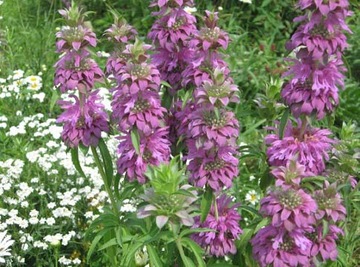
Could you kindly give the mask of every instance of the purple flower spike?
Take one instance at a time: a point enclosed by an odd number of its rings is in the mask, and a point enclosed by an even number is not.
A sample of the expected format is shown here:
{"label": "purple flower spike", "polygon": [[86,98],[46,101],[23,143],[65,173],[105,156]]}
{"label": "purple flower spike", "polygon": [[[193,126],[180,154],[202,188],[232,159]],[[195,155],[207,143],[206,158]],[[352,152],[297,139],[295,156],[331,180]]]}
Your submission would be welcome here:
{"label": "purple flower spike", "polygon": [[196,99],[198,99],[198,103],[205,103],[205,104],[209,103],[213,105],[217,105],[227,106],[230,102],[237,103],[239,102],[239,98],[236,94],[238,90],[237,86],[230,81],[225,81],[220,84],[216,84],[209,80],[205,80],[202,86],[196,89],[195,94]]}
{"label": "purple flower spike", "polygon": [[155,66],[151,64],[144,63],[139,64],[129,63],[125,66],[119,71],[119,75],[120,81],[119,79],[120,87],[118,88],[124,95],[127,94],[136,95],[141,91],[152,90],[150,91],[158,92],[160,84],[160,76],[159,72]]}
{"label": "purple flower spike", "polygon": [[197,146],[202,146],[205,150],[209,150],[214,148],[228,145],[232,146],[236,146],[236,140],[238,136],[239,132],[239,124],[233,112],[229,112],[224,110],[218,111],[218,115],[214,110],[209,109],[198,109],[190,115],[190,120],[188,134],[188,139],[196,139]]}
{"label": "purple flower spike", "polygon": [[89,29],[81,25],[75,26],[77,27],[63,26],[61,29],[55,36],[60,39],[56,44],[58,54],[59,53],[72,50],[78,51],[90,45],[90,46],[95,47],[97,43],[97,41],[95,33]]}
{"label": "purple flower spike", "polygon": [[310,240],[300,233],[296,232],[289,233],[284,228],[280,228],[269,225],[258,231],[255,237],[251,241],[253,248],[253,256],[259,263],[261,267],[273,266],[276,267],[296,267],[301,266],[306,267],[310,267],[309,251],[311,244]]}
{"label": "purple flower spike", "polygon": [[140,139],[139,149],[140,154],[138,155],[132,143],[131,137],[130,133],[125,136],[118,137],[121,141],[118,147],[119,158],[117,162],[117,167],[120,174],[125,174],[130,181],[138,180],[139,183],[145,183],[146,179],[144,175],[148,164],[157,166],[161,163],[168,162],[170,155],[170,143],[168,140],[168,128],[157,128],[153,133],[146,135],[139,131]]}
{"label": "purple flower spike", "polygon": [[119,95],[115,94],[113,99],[112,106],[114,111],[112,115],[115,121],[119,122],[119,131],[126,132],[134,127],[134,126],[146,134],[150,134],[155,128],[160,127],[163,122],[164,114],[166,113],[166,109],[161,106],[160,100],[158,94],[150,91],[145,91],[138,95],[132,95],[125,97],[120,94]]}
{"label": "purple flower spike", "polygon": [[64,128],[61,136],[66,145],[73,147],[77,147],[80,142],[85,146],[97,146],[102,131],[107,132],[109,131],[107,114],[104,110],[104,106],[96,102],[101,98],[97,95],[98,91],[95,91],[90,94],[86,100],[82,100],[72,94],[72,97],[76,100],[75,104],[69,101],[59,101],[59,103],[65,111],[61,114],[57,120],[58,123],[64,123]]}
{"label": "purple flower spike", "polygon": [[55,86],[59,87],[61,92],[64,93],[70,90],[79,89],[83,94],[91,90],[96,82],[101,82],[103,79],[103,73],[95,61],[87,57],[88,52],[82,50],[81,53],[68,53],[55,64],[56,69],[54,82]]}
{"label": "purple flower spike", "polygon": [[324,189],[315,191],[314,195],[314,199],[317,201],[318,209],[315,215],[316,219],[320,220],[324,218],[329,221],[331,220],[335,222],[342,220],[345,220],[346,213],[346,209],[342,204],[342,200],[340,195],[337,191],[335,184],[329,185],[329,183],[325,182]]}
{"label": "purple flower spike", "polygon": [[317,227],[315,233],[313,233],[309,235],[311,238],[312,242],[312,246],[310,252],[312,257],[321,256],[322,261],[325,261],[329,259],[333,261],[335,261],[337,257],[338,253],[337,248],[336,241],[339,237],[340,234],[344,236],[344,234],[343,230],[338,227],[334,225],[330,225],[327,233],[324,237],[323,234],[323,229],[321,226]]}
{"label": "purple flower spike", "polygon": [[239,237],[243,230],[239,226],[239,222],[241,218],[239,214],[236,210],[239,204],[229,206],[231,202],[231,198],[225,195],[222,195],[216,199],[217,208],[216,212],[216,207],[212,206],[208,215],[205,221],[201,224],[199,216],[195,218],[195,223],[193,228],[209,228],[215,230],[212,232],[205,232],[193,234],[192,237],[201,247],[203,247],[208,254],[218,257],[222,257],[228,254],[235,254],[236,252],[235,240],[239,238]]}
{"label": "purple flower spike", "polygon": [[286,165],[287,166],[283,166],[275,167],[271,172],[271,174],[276,178],[275,185],[281,187],[286,190],[286,189],[293,188],[298,188],[302,179],[302,178],[306,177],[315,176],[314,174],[308,171],[306,171],[306,167],[298,162],[294,158],[293,160],[289,160]]}
{"label": "purple flower spike", "polygon": [[296,158],[298,162],[306,167],[306,171],[310,171],[316,175],[321,174],[325,168],[324,160],[329,160],[328,152],[330,151],[335,141],[327,137],[332,133],[326,129],[312,128],[307,126],[302,133],[300,122],[298,127],[293,127],[289,120],[285,130],[283,139],[280,139],[278,134],[270,134],[265,137],[266,144],[269,145],[267,153],[269,164],[273,166],[285,166],[289,160]]}
{"label": "purple flower spike", "polygon": [[[215,191],[220,191],[223,187],[230,188],[232,185],[232,180],[237,176],[239,172],[238,167],[238,159],[234,156],[235,152],[235,149],[231,147],[221,147],[218,152],[214,155],[207,155],[204,150],[197,151],[192,148],[192,151],[196,151],[197,155],[196,156],[190,155],[188,156],[193,158],[190,162],[188,166],[188,170],[190,174],[189,181],[198,187],[202,187],[208,185]],[[193,143],[190,147],[195,145]]]}
{"label": "purple flower spike", "polygon": [[193,6],[194,2],[193,0],[154,0],[150,5],[150,7],[158,6],[159,8],[170,7],[174,8],[176,7]]}
{"label": "purple flower spike", "polygon": [[291,189],[286,190],[282,189],[277,190],[272,192],[266,197],[261,200],[261,205],[260,212],[267,216],[272,217],[272,222],[271,224],[275,227],[283,227],[290,232],[296,229],[310,229],[315,223],[315,219],[313,215],[317,208],[316,202],[306,193],[301,189],[297,190]]}
{"label": "purple flower spike", "polygon": [[168,15],[165,15],[159,19],[154,23],[148,36],[151,40],[155,41],[156,46],[158,46],[171,52],[178,52],[178,43],[185,45],[188,41],[189,36],[197,31],[195,24],[196,20],[194,16],[188,13],[181,8],[176,9],[172,9]]}

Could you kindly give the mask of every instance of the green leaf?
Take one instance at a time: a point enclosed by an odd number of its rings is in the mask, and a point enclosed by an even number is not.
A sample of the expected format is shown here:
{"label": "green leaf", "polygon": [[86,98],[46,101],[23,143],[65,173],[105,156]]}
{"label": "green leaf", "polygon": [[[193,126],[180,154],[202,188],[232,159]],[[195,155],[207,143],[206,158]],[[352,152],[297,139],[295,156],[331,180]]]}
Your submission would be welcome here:
{"label": "green leaf", "polygon": [[209,187],[207,187],[205,192],[202,197],[201,204],[201,222],[204,222],[207,217],[208,214],[210,210],[213,198],[213,192],[211,188]]}
{"label": "green leaf", "polygon": [[138,243],[131,244],[127,249],[123,251],[124,253],[123,261],[121,265],[122,266],[132,266],[131,263],[134,260],[135,254],[139,249],[143,247],[143,243],[142,243],[136,242]]}
{"label": "green leaf", "polygon": [[261,229],[262,228],[269,223],[268,218],[265,218],[261,220],[256,227],[254,231],[254,233],[255,233]]}
{"label": "green leaf", "polygon": [[256,215],[254,216],[258,216],[262,217],[261,216],[258,211],[258,210],[255,209],[249,206],[241,206],[240,208],[241,210],[245,210],[251,214]]}
{"label": "green leaf", "polygon": [[283,139],[285,128],[287,124],[290,111],[288,110],[290,109],[286,109],[284,112],[282,117],[280,121],[279,130],[279,138],[282,139]]}
{"label": "green leaf", "polygon": [[131,137],[132,143],[137,154],[138,155],[140,156],[141,155],[140,150],[140,137],[138,132],[137,129],[133,129],[131,132]]}
{"label": "green leaf", "polygon": [[208,267],[235,267],[235,265],[229,263],[223,262],[219,263],[213,263],[206,266]]}
{"label": "green leaf", "polygon": [[110,187],[112,186],[114,170],[113,169],[112,159],[109,151],[103,139],[101,137],[99,140],[99,144],[98,144],[102,158],[104,164],[105,172],[107,180],[108,186]]}
{"label": "green leaf", "polygon": [[196,265],[199,267],[205,267],[206,265],[203,259],[204,250],[195,242],[191,239],[187,237],[183,237],[181,240],[181,242],[184,246],[185,247],[194,254],[195,257],[198,264]]}
{"label": "green leaf", "polygon": [[59,96],[57,92],[57,90],[54,90],[53,89],[51,98],[50,103],[50,112],[53,112],[54,107],[56,103],[59,98]]}
{"label": "green leaf", "polygon": [[193,261],[192,260],[192,259],[186,256],[184,256],[186,261],[185,263],[184,261],[185,267],[197,267]]}
{"label": "green leaf", "polygon": [[92,241],[87,254],[87,262],[90,262],[90,259],[96,247],[99,242],[108,231],[108,229],[106,229],[98,233]]}
{"label": "green leaf", "polygon": [[79,145],[80,151],[84,154],[82,155],[86,156],[89,150],[89,146],[84,146],[81,142]]}
{"label": "green leaf", "polygon": [[264,192],[270,184],[274,181],[274,178],[270,175],[269,170],[268,168],[263,174],[260,180],[260,187]]}
{"label": "green leaf", "polygon": [[116,238],[113,238],[111,239],[101,246],[98,250],[99,251],[103,250],[112,246],[116,246],[118,245],[117,240]]}
{"label": "green leaf", "polygon": [[116,199],[118,199],[119,201],[120,197],[120,192],[119,188],[120,180],[121,179],[120,174],[117,173],[114,178],[114,191]]}
{"label": "green leaf", "polygon": [[187,190],[183,189],[179,189],[178,191],[173,194],[185,195],[184,196],[192,197],[196,197],[195,195],[188,191],[189,189]]}
{"label": "green leaf", "polygon": [[163,265],[163,263],[160,258],[157,252],[151,245],[147,245],[146,247],[148,252],[151,266],[162,267]]}
{"label": "green leaf", "polygon": [[171,88],[172,87],[169,83],[165,81],[161,81],[161,83],[160,84],[165,86],[166,87]]}
{"label": "green leaf", "polygon": [[328,233],[329,229],[329,225],[328,221],[324,220],[322,220],[323,228],[323,230],[322,233],[324,239]]}
{"label": "green leaf", "polygon": [[193,233],[210,232],[215,232],[215,230],[210,228],[195,228],[193,229],[184,229],[184,230],[180,232],[179,237],[183,237]]}
{"label": "green leaf", "polygon": [[86,179],[86,177],[81,167],[79,159],[78,148],[76,147],[71,149],[71,155],[72,161],[76,169],[83,178]]}
{"label": "green leaf", "polygon": [[243,228],[243,232],[240,236],[240,240],[237,242],[235,243],[237,244],[236,246],[237,248],[241,248],[246,247],[246,246],[251,238],[254,232],[254,229],[245,228],[244,230]]}

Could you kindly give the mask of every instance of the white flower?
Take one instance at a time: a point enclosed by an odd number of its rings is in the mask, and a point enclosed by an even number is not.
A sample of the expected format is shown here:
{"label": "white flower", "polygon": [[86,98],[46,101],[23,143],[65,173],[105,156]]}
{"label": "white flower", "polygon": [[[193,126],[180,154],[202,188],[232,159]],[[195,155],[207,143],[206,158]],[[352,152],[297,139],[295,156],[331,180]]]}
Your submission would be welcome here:
{"label": "white flower", "polygon": [[39,241],[35,241],[33,244],[34,247],[41,248],[44,250],[45,250],[49,247],[48,246],[46,243]]}
{"label": "white flower", "polygon": [[35,83],[41,83],[42,81],[41,77],[39,76],[38,76],[33,75],[29,76],[24,79],[26,83],[30,84]]}
{"label": "white flower", "polygon": [[46,223],[49,225],[54,225],[56,222],[54,218],[50,217],[46,219]]}
{"label": "white flower", "polygon": [[247,3],[251,4],[252,2],[252,0],[239,0],[240,2]]}
{"label": "white flower", "polygon": [[0,5],[2,5],[4,1],[2,0],[0,1]]}
{"label": "white flower", "polygon": [[11,236],[7,235],[7,233],[5,230],[4,232],[0,232],[0,263],[5,263],[5,256],[11,256],[10,251],[11,251],[10,247],[14,242],[15,241],[11,239]]}
{"label": "white flower", "polygon": [[32,217],[29,219],[29,223],[33,225],[37,224],[38,222],[39,224],[39,219],[36,217]]}
{"label": "white flower", "polygon": [[44,240],[49,243],[51,244],[49,245],[56,246],[60,245],[62,239],[62,235],[59,233],[58,233],[54,235],[48,235],[44,237]]}
{"label": "white flower", "polygon": [[[32,95],[32,99],[36,99],[39,100],[40,103],[43,103],[46,95],[45,94],[44,92],[40,92],[40,93]],[[40,86],[39,90],[41,88]]]}
{"label": "white flower", "polygon": [[245,197],[245,200],[249,202],[254,205],[259,201],[260,197],[258,193],[254,190],[252,190],[248,192]]}
{"label": "white flower", "polygon": [[81,264],[81,260],[77,258],[76,258],[72,260],[72,263],[77,265]]}
{"label": "white flower", "polygon": [[72,260],[71,259],[67,259],[65,256],[61,256],[63,257],[59,258],[58,262],[61,264],[66,265],[70,265],[72,264]]}
{"label": "white flower", "polygon": [[186,6],[185,8],[184,6],[184,11],[188,13],[189,14],[191,14],[197,11],[197,8],[196,7],[192,7]]}
{"label": "white flower", "polygon": [[20,70],[15,70],[13,73],[12,79],[13,78],[15,80],[22,78],[24,74],[24,71]]}
{"label": "white flower", "polygon": [[34,209],[30,211],[29,215],[32,217],[37,217],[39,215],[39,211]]}

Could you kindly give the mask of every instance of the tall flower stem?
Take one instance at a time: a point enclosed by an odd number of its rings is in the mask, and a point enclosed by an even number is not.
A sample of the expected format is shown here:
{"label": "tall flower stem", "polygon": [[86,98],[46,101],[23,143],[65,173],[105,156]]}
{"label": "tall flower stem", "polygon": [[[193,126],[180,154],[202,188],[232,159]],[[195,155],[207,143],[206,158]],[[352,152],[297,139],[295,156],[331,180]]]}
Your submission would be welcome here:
{"label": "tall flower stem", "polygon": [[99,170],[101,176],[103,180],[105,188],[109,196],[111,202],[112,208],[118,219],[120,216],[117,206],[115,198],[108,183],[106,175],[104,171],[103,165],[100,160],[96,147],[92,146],[91,147],[92,153],[94,157],[95,162]]}
{"label": "tall flower stem", "polygon": [[179,238],[178,233],[178,227],[170,223],[169,226],[171,229],[173,233],[176,245],[179,252],[182,260],[186,267],[187,265],[188,267],[188,261],[181,243],[181,238]]}
{"label": "tall flower stem", "polygon": [[307,117],[305,116],[304,115],[301,119],[301,123],[300,136],[299,134],[300,138],[303,138],[303,136],[305,132],[307,125]]}
{"label": "tall flower stem", "polygon": [[213,199],[214,209],[216,221],[218,221],[218,217],[219,217],[218,213],[218,209],[217,204],[216,197],[217,196],[213,195]]}

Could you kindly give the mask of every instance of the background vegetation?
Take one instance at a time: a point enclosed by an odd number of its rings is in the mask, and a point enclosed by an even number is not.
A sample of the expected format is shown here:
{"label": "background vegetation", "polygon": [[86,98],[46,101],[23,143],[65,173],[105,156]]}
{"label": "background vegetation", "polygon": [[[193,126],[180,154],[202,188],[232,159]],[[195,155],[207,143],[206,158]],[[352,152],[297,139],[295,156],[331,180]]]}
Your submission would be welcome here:
{"label": "background vegetation", "polygon": [[[91,160],[82,159],[85,165],[89,166],[87,172],[95,177],[92,181],[81,181],[70,167],[71,161],[65,158],[58,161],[48,158],[66,151],[61,145],[58,136],[52,133],[56,127],[53,120],[61,111],[54,105],[59,96],[53,87],[54,65],[58,56],[55,52],[55,33],[60,26],[58,10],[64,6],[61,0],[4,0],[0,8],[0,78],[9,79],[0,83],[0,93],[4,92],[5,85],[14,84],[16,79],[11,78],[16,70],[24,70],[24,76],[35,75],[41,76],[42,86],[41,90],[46,96],[43,102],[28,98],[26,88],[22,85],[17,85],[23,92],[0,98],[0,113],[1,123],[6,123],[6,127],[0,127],[0,181],[4,182],[10,171],[15,172],[9,181],[11,188],[0,200],[0,227],[9,217],[7,213],[13,210],[18,210],[19,215],[29,218],[29,212],[34,209],[40,212],[39,218],[49,218],[54,215],[49,210],[49,203],[56,203],[57,207],[62,207],[58,193],[64,194],[76,187],[76,204],[71,206],[74,217],[65,218],[57,217],[54,226],[43,224],[39,227],[34,225],[23,229],[15,224],[8,226],[16,242],[12,251],[18,256],[9,266],[19,266],[23,258],[28,266],[57,266],[58,259],[64,256],[69,259],[79,259],[82,266],[88,266],[85,259],[90,244],[82,241],[84,230],[90,225],[86,213],[90,211],[95,215],[99,213],[104,200],[101,196],[102,189],[98,187]],[[266,133],[265,127],[270,125],[282,115],[283,107],[280,103],[281,75],[286,68],[284,57],[289,56],[284,46],[297,26],[291,21],[297,14],[294,7],[295,0],[253,0],[252,5],[236,0],[196,0],[197,15],[202,16],[204,10],[218,10],[220,17],[220,26],[231,35],[232,42],[227,51],[226,61],[230,64],[233,78],[240,89],[240,104],[233,107],[241,124],[240,144],[242,152],[240,176],[233,188],[233,194],[240,201],[258,208],[258,202],[252,203],[246,200],[246,194],[255,189],[257,201],[263,194],[263,190],[271,181],[268,177],[268,166],[266,162],[263,138]],[[349,39],[350,46],[344,58],[348,70],[345,90],[341,92],[341,103],[335,114],[331,118],[319,121],[317,125],[329,127],[340,138],[347,141],[340,147],[343,154],[340,161],[334,168],[339,179],[344,179],[344,174],[359,177],[360,143],[359,139],[360,107],[360,1],[351,1],[354,14],[348,22],[353,32]],[[148,1],[138,0],[82,0],[84,10],[94,11],[89,17],[100,41],[96,51],[109,51],[109,45],[103,35],[104,30],[112,24],[113,20],[111,10],[115,10],[127,19],[139,32],[139,36],[146,36],[154,20],[148,7]],[[348,217],[345,227],[347,234],[340,241],[340,253],[345,262],[336,262],[333,266],[360,266],[360,245],[358,196],[344,194],[348,212]],[[69,246],[53,246],[43,249],[35,246],[33,241],[20,242],[21,237],[26,233],[35,240],[44,240],[45,235],[54,235],[59,232],[69,234],[72,230],[76,232]],[[36,189],[26,200],[18,197],[20,183],[26,183]],[[255,213],[243,211],[243,229],[258,219]],[[13,135],[9,134],[12,126],[17,127],[25,121],[25,133]],[[39,159],[32,163],[28,152],[38,151]],[[89,200],[84,192],[87,185],[94,194]],[[52,167],[48,168],[40,161],[41,157],[51,162]],[[94,261],[91,266],[103,266],[101,262]],[[57,146],[49,147],[49,141],[56,142]],[[105,60],[99,57],[98,62],[104,66]],[[8,198],[18,199],[12,205]],[[34,127],[29,126],[31,122],[36,123]],[[37,182],[31,182],[33,178],[38,178]],[[23,244],[30,244],[25,250]],[[16,168],[22,171],[16,174]],[[244,245],[244,251],[250,248]],[[43,116],[34,117],[35,113]],[[22,204],[25,200],[30,205]],[[99,203],[92,203],[94,199]],[[40,151],[45,147],[46,151]]]}

